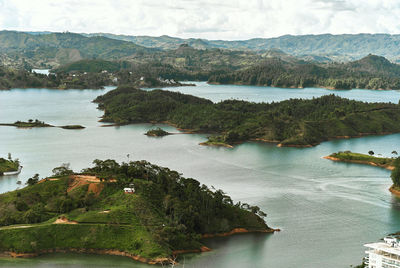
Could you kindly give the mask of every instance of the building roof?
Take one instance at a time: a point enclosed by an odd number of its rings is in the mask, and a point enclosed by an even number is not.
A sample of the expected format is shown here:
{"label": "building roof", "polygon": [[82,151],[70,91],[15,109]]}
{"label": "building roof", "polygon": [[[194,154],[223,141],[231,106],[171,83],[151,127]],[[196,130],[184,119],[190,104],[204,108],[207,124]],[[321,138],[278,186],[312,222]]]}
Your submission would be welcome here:
{"label": "building roof", "polygon": [[379,242],[375,243],[365,244],[364,246],[369,248],[386,252],[392,254],[400,256],[400,248],[396,247],[392,247],[392,246],[386,243],[382,242]]}

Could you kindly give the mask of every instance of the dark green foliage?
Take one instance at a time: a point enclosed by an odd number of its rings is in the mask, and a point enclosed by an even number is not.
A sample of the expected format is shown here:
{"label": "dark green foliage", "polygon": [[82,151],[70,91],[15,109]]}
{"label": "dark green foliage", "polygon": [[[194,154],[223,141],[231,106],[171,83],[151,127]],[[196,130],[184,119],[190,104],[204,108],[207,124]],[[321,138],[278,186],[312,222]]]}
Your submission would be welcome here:
{"label": "dark green foliage", "polygon": [[105,73],[88,73],[70,74],[66,73],[48,74],[50,75],[39,74],[23,70],[19,70],[2,67],[0,65],[0,89],[21,88],[51,88],[70,89],[68,88],[83,89],[89,88],[93,89],[102,88],[107,85],[111,85],[112,81],[110,75]]}
{"label": "dark green foliage", "polygon": [[390,63],[386,58],[373,55],[369,55],[360,60],[343,64],[320,64],[296,60],[286,61],[279,58],[273,58],[266,60],[261,64],[242,70],[213,75],[208,81],[212,83],[229,84],[242,84],[281,87],[295,87],[299,88],[308,87],[324,87],[336,89],[350,89],[354,88],[377,89],[400,89],[400,65]]}
{"label": "dark green foliage", "polygon": [[39,178],[39,174],[35,174],[34,176],[28,179],[27,184],[27,185],[32,186],[36,184],[37,182],[38,184]]}
{"label": "dark green foliage", "polygon": [[[148,257],[168,256],[172,250],[183,249],[199,249],[201,234],[227,232],[235,228],[245,228],[252,231],[265,231],[269,229],[261,217],[267,216],[259,207],[241,203],[233,204],[232,199],[220,190],[212,191],[192,178],[184,178],[177,172],[142,161],[121,164],[110,160],[94,160],[94,167],[82,171],[87,175],[95,175],[103,180],[98,184],[102,190],[95,195],[87,184],[71,189],[77,183],[72,176],[54,177],[23,189],[0,195],[0,226],[7,226],[0,228],[0,251],[9,250],[19,252],[36,252],[42,249],[67,248],[117,249]],[[54,225],[53,223],[60,215],[77,222],[75,226],[66,224]],[[126,194],[122,191],[124,187],[135,187],[135,194]],[[18,228],[12,224],[24,224],[26,228]]]}
{"label": "dark green foliage", "polygon": [[391,174],[391,178],[395,187],[400,187],[400,158],[397,158],[394,162],[394,167],[395,167]]}
{"label": "dark green foliage", "polygon": [[93,72],[97,73],[102,71],[115,72],[119,70],[128,68],[131,64],[128,62],[120,62],[110,61],[98,59],[84,59],[67,64],[55,69],[54,72],[58,73],[61,72],[65,73],[72,72]]}
{"label": "dark green foliage", "polygon": [[170,122],[181,128],[204,132],[217,133],[222,136],[209,138],[214,142],[231,143],[246,141],[252,139],[260,139],[279,142],[283,145],[315,145],[322,141],[339,136],[353,136],[377,134],[400,131],[400,110],[398,105],[383,103],[367,103],[345,99],[332,95],[315,98],[310,100],[292,99],[276,103],[252,103],[244,101],[228,100],[215,104],[208,100],[179,93],[159,90],[149,91],[144,91],[127,86],[122,86],[94,100],[99,103],[99,108],[105,110],[103,121],[125,124],[129,123]]}
{"label": "dark green foliage", "polygon": [[159,128],[152,129],[146,132],[146,135],[149,136],[155,136],[159,137],[168,135],[171,134],[166,131],[158,127]]}

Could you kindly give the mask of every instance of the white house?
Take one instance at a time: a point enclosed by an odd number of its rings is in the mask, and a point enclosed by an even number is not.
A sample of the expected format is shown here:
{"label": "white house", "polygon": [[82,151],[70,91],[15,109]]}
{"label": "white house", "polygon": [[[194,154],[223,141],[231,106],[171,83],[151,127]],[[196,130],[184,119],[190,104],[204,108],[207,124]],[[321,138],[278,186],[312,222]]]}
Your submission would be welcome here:
{"label": "white house", "polygon": [[380,242],[367,244],[363,245],[369,249],[364,252],[368,255],[365,258],[366,267],[371,268],[400,268],[400,243],[397,237],[385,237],[383,242]]}
{"label": "white house", "polygon": [[127,188],[129,187],[125,188],[124,187],[124,192],[127,194],[134,194],[135,193],[135,189],[132,187]]}

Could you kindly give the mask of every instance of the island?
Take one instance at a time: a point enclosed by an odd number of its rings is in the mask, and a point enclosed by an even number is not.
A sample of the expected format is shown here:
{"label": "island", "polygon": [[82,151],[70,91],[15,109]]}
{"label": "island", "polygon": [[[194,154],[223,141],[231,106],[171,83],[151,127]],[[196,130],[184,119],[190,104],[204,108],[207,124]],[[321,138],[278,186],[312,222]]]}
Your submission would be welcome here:
{"label": "island", "polygon": [[15,175],[19,174],[20,171],[22,167],[21,167],[18,159],[12,159],[11,154],[8,154],[8,159],[2,158],[0,158],[0,176],[9,175]]}
{"label": "island", "polygon": [[[364,154],[356,153],[349,151],[334,153],[328,156],[323,157],[333,161],[343,162],[354,163],[374,166],[383,168],[391,170],[391,178],[394,184],[388,190],[398,197],[400,197],[400,157],[391,157],[393,158],[385,157],[375,157],[373,151],[370,151],[368,155]],[[393,151],[392,154],[397,156],[398,155],[397,151]]]}
{"label": "island", "polygon": [[79,125],[71,125],[57,126],[51,125],[37,119],[33,120],[34,119],[30,119],[26,122],[22,121],[17,121],[13,123],[0,123],[0,126],[13,126],[19,128],[33,128],[52,127],[56,127],[64,129],[83,129],[86,127]]}
{"label": "island", "polygon": [[172,134],[168,132],[158,127],[158,128],[151,129],[146,132],[145,135],[153,137],[160,137]]}
{"label": "island", "polygon": [[98,108],[105,111],[101,121],[117,124],[142,123],[167,123],[178,128],[197,133],[206,133],[213,134],[207,144],[233,145],[247,141],[276,142],[279,146],[310,147],[331,139],[359,137],[370,135],[381,135],[400,132],[400,105],[391,103],[367,103],[343,98],[333,95],[328,95],[311,99],[292,99],[279,102],[267,103],[255,103],[238,100],[227,100],[217,103],[201,98],[190,95],[162,90],[146,91],[127,85],[118,88],[96,98],[94,102],[98,103]]}
{"label": "island", "polygon": [[[332,154],[323,158],[331,160],[333,161],[344,162],[361,164],[375,166],[384,168],[389,170],[393,170],[395,168],[394,163],[396,159],[397,158],[391,157],[393,158],[385,157],[378,157],[374,156],[374,152],[370,150],[370,154],[366,154],[356,153],[349,151],[346,151],[342,152],[334,153]],[[395,154],[397,155],[397,151]]]}
{"label": "island", "polygon": [[230,197],[220,190],[212,190],[191,178],[184,178],[178,172],[143,161],[120,163],[109,160],[95,160],[93,167],[85,169],[80,173],[75,173],[65,165],[53,169],[54,176],[40,180],[31,179],[27,187],[0,195],[0,253],[15,257],[33,257],[44,253],[65,252],[91,253],[126,256],[139,261],[152,264],[159,263],[167,264],[176,262],[177,255],[189,252],[199,252],[211,250],[202,243],[202,238],[250,232],[271,233],[275,231],[267,225],[263,219],[267,215],[258,207],[239,202],[234,203]]}

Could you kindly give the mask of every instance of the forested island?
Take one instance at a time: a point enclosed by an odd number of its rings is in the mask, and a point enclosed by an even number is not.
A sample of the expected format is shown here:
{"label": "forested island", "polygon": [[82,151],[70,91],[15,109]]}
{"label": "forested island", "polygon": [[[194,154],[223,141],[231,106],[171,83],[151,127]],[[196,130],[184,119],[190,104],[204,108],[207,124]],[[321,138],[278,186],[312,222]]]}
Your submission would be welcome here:
{"label": "forested island", "polygon": [[145,134],[145,135],[155,137],[160,137],[172,134],[168,132],[158,127],[159,128],[155,128],[148,130]]}
{"label": "forested island", "polygon": [[392,63],[383,57],[373,55],[369,55],[359,60],[346,63],[334,63],[322,64],[314,62],[308,62],[290,58],[289,60],[282,58],[272,58],[264,60],[264,62],[245,69],[218,74],[211,76],[208,81],[209,83],[224,84],[256,85],[261,86],[284,87],[300,88],[309,87],[319,87],[331,89],[351,89],[355,88],[364,89],[400,89],[400,65]]}
{"label": "forested island", "polygon": [[358,101],[350,100],[333,95],[329,95],[308,100],[300,99],[292,99],[276,103],[254,103],[236,100],[230,100],[214,103],[209,100],[189,95],[161,90],[145,91],[129,86],[121,86],[94,100],[100,109],[104,110],[103,122],[111,122],[119,124],[166,122],[180,128],[195,132],[212,133],[217,135],[210,138],[209,142],[230,145],[252,140],[275,142],[280,146],[290,146],[307,147],[316,145],[323,141],[338,138],[345,138],[385,134],[400,132],[400,108],[398,104],[384,103],[366,103]]}
{"label": "forested island", "polygon": [[64,165],[53,170],[54,176],[38,181],[38,176],[29,180],[27,187],[0,195],[0,227],[0,252],[16,257],[32,257],[43,253],[58,252],[80,252],[127,256],[140,261],[150,263],[173,263],[177,254],[188,252],[201,252],[209,249],[202,244],[201,238],[216,235],[226,235],[245,232],[273,232],[262,219],[266,214],[258,207],[239,202],[235,203],[221,190],[212,191],[206,186],[191,178],[184,178],[177,172],[142,161],[118,164],[115,160],[95,160],[93,168],[88,168],[77,174]]}

